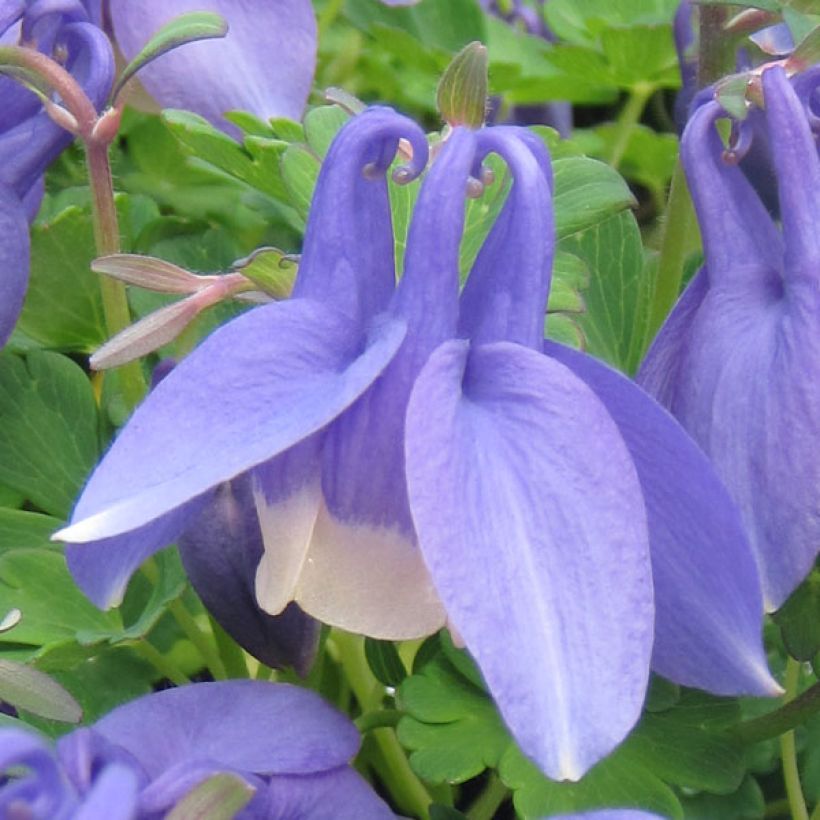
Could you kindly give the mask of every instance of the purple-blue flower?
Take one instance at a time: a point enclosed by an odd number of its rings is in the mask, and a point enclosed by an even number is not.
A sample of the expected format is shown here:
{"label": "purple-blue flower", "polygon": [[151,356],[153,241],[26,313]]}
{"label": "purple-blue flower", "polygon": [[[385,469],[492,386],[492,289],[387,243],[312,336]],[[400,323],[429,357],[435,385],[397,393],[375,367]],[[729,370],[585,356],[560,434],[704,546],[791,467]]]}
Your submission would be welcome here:
{"label": "purple-blue flower", "polygon": [[111,19],[117,43],[127,58],[131,60],[160,27],[175,17],[190,11],[213,11],[224,17],[230,29],[223,40],[191,44],[163,56],[140,71],[139,80],[163,108],[184,108],[198,113],[225,130],[236,131],[222,116],[227,112],[242,109],[263,118],[284,117],[300,121],[311,86],[316,60],[317,37],[315,16],[310,0],[270,0],[253,3],[240,0],[110,0]]}
{"label": "purple-blue flower", "polygon": [[[502,714],[522,748],[553,778],[577,778],[623,739],[640,714],[650,667],[679,682],[723,693],[771,693],[777,689],[767,670],[760,637],[762,606],[757,574],[737,512],[704,455],[668,413],[628,380],[585,355],[542,340],[554,245],[551,163],[541,140],[522,128],[453,129],[424,178],[408,233],[403,274],[397,287],[386,174],[402,137],[413,151],[410,163],[392,172],[399,181],[415,178],[427,166],[427,140],[416,125],[388,109],[374,108],[349,121],[333,142],[317,182],[293,299],[252,310],[217,331],[169,375],[139,408],[92,476],[62,537],[74,579],[100,607],[118,603],[131,574],[147,556],[189,529],[223,482],[238,478],[251,485],[265,548],[256,576],[256,599],[274,615],[294,599],[308,614],[351,631],[389,639],[421,637],[449,622],[476,658]],[[508,198],[459,295],[459,256],[466,191],[480,191],[483,159],[492,152],[506,160],[513,181]]]}
{"label": "purple-blue flower", "polygon": [[816,457],[820,426],[820,166],[815,140],[816,115],[804,107],[810,88],[802,99],[779,66],[763,70],[764,114],[777,185],[782,225],[777,226],[739,167],[724,160],[724,147],[715,122],[728,116],[716,101],[696,108],[682,138],[682,158],[702,232],[705,263],[668,318],[644,362],[638,380],[675,414],[708,454],[739,507],[761,572],[766,609],[777,609],[811,569],[820,545],[820,463]]}
{"label": "purple-blue flower", "polygon": [[[30,252],[28,226],[38,210],[43,191],[43,174],[48,165],[71,143],[73,136],[50,119],[37,96],[9,77],[0,77],[0,238],[0,347],[5,343],[12,331],[22,306],[28,282]],[[6,0],[0,4],[0,32],[5,44],[18,43],[36,48],[45,54],[60,53],[62,62],[80,84],[96,107],[102,105],[110,89],[114,73],[114,59],[108,39],[96,24],[99,20],[99,3],[65,0],[61,2],[37,3],[20,0]]]}
{"label": "purple-blue flower", "polygon": [[197,684],[150,694],[117,708],[90,727],[77,729],[59,740],[54,750],[44,738],[23,729],[0,729],[0,817],[30,817],[36,820],[135,820],[163,816],[194,788],[215,774],[230,774],[244,781],[254,794],[237,816],[243,820],[271,820],[290,816],[316,820],[329,817],[390,819],[395,815],[349,765],[361,742],[353,723],[310,691],[288,685],[246,681]]}

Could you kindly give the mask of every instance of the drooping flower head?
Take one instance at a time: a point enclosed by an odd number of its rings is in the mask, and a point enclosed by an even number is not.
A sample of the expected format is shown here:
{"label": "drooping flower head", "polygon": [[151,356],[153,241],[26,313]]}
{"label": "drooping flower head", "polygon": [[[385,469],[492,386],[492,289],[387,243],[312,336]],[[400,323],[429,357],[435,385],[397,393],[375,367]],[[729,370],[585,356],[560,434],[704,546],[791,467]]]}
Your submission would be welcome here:
{"label": "drooping flower head", "polygon": [[[0,77],[0,271],[0,347],[7,341],[20,312],[28,283],[29,265],[29,245],[28,224],[37,213],[43,192],[43,173],[50,163],[71,143],[73,136],[50,119],[37,96],[9,77]],[[79,83],[94,105],[99,108],[106,99],[114,77],[114,58],[108,39],[96,24],[99,20],[99,3],[84,4],[76,0],[48,3],[28,3],[20,1],[0,4],[0,35],[5,44],[21,44],[35,48],[48,55],[56,55]]]}
{"label": "drooping flower head", "polygon": [[358,820],[363,817],[386,820],[394,815],[349,764],[360,744],[360,736],[350,721],[310,691],[288,685],[241,681],[197,684],[147,695],[117,708],[89,728],[80,728],[61,738],[54,749],[32,732],[18,729],[0,729],[0,816],[29,817],[39,820],[65,820],[82,817],[86,820],[137,820],[165,815],[196,786],[216,774],[230,774],[244,782],[253,796],[236,817],[252,820],[281,817],[326,818],[331,804],[334,816]]}
{"label": "drooping flower head", "polygon": [[[388,109],[374,108],[351,120],[338,134],[322,167],[306,231],[304,252],[292,300],[255,309],[218,330],[172,372],[138,409],[89,482],[66,531],[69,565],[79,584],[99,606],[118,602],[130,575],[144,558],[187,529],[225,481],[249,482],[265,546],[256,577],[257,602],[269,612],[280,613],[291,600],[324,622],[379,638],[402,639],[430,634],[449,620],[476,657],[492,695],[521,747],[553,778],[577,778],[621,741],[640,715],[650,665],[680,682],[724,693],[776,691],[762,656],[760,586],[737,513],[705,457],[669,415],[629,381],[584,355],[542,342],[554,244],[551,165],[543,141],[522,128],[453,129],[424,177],[408,233],[403,274],[397,287],[386,174],[402,137],[412,149],[411,163],[393,172],[400,181],[415,177],[427,164],[427,141],[417,126]],[[492,152],[506,161],[512,179],[506,201],[459,295],[459,256],[466,192],[477,193],[486,177],[481,163]]]}
{"label": "drooping flower head", "polygon": [[790,81],[778,65],[763,70],[764,113],[780,205],[781,225],[776,224],[738,166],[725,160],[724,146],[715,125],[728,115],[716,101],[707,102],[694,111],[682,139],[682,157],[703,236],[705,264],[684,293],[656,339],[639,374],[639,381],[673,412],[711,458],[738,505],[760,569],[767,609],[777,609],[812,567],[820,544],[820,467],[814,453],[820,436],[820,394],[817,389],[820,363],[820,163],[813,131],[816,127],[816,70],[802,80]]}

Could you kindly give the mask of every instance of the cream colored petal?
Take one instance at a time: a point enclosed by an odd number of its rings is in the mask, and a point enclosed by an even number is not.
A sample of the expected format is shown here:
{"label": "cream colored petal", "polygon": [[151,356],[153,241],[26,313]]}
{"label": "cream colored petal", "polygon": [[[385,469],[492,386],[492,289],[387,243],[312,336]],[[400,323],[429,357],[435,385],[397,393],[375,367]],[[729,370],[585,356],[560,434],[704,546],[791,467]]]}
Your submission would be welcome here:
{"label": "cream colored petal", "polygon": [[297,587],[295,599],[306,612],[326,623],[353,632],[380,639],[401,640],[418,638],[431,634],[443,626],[446,617],[416,544],[397,531],[365,525],[350,525],[337,521],[322,504],[317,518],[309,551]]}
{"label": "cream colored petal", "polygon": [[257,569],[255,589],[257,601],[261,608],[272,615],[279,614],[295,596],[295,591],[305,564],[321,499],[320,483],[318,477],[287,498],[272,504],[268,503],[260,489],[255,487],[254,496],[263,536],[264,554]]}

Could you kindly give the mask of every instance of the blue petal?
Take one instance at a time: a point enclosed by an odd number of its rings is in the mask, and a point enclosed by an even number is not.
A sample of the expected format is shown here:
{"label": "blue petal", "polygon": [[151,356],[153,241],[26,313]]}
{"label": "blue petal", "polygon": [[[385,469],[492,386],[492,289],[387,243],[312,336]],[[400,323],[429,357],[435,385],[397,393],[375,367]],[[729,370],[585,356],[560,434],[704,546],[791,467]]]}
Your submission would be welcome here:
{"label": "blue petal", "polygon": [[706,457],[673,418],[630,380],[589,356],[551,342],[545,342],[545,352],[569,368],[592,389],[610,413],[626,443],[638,473],[647,510],[656,612],[652,669],[678,683],[722,694],[777,694],[780,690],[768,671],[762,639],[763,606],[757,569],[737,508]]}
{"label": "blue petal", "polygon": [[301,299],[255,308],[214,333],[163,380],[136,411],[90,479],[72,517],[72,525],[56,537],[77,543],[97,540],[131,531],[280,453],[323,427],[354,401],[373,382],[399,348],[406,329],[401,321],[386,321],[375,328],[364,351],[359,326],[323,304]]}
{"label": "blue petal", "polygon": [[178,543],[181,557],[187,574],[197,592],[210,612],[228,633],[249,653],[271,667],[293,666],[300,675],[307,674],[315,656],[319,634],[319,624],[301,612],[294,603],[279,616],[273,617],[261,610],[254,594],[254,586],[257,567],[263,554],[263,541],[248,478],[241,478],[219,487],[214,498],[198,516],[190,522]]}
{"label": "blue petal", "polygon": [[260,805],[257,817],[276,818],[298,818],[302,820],[395,820],[396,816],[358,773],[347,765],[332,771],[305,776],[275,776],[266,790],[264,810]]}
{"label": "blue petal", "polygon": [[151,779],[159,778],[168,770],[181,764],[213,764],[223,769],[260,775],[283,774],[309,774],[326,771],[347,764],[359,748],[360,737],[352,723],[311,691],[285,684],[274,684],[245,680],[214,683],[202,683],[146,695],[117,708],[95,724],[92,730],[111,743],[127,751],[140,762]]}
{"label": "blue petal", "polygon": [[129,768],[116,764],[107,767],[96,777],[92,788],[79,807],[72,815],[72,820],[132,820],[138,816],[137,805],[138,777]]}
{"label": "blue petal", "polygon": [[594,394],[565,367],[530,349],[504,342],[475,347],[470,353],[466,342],[452,341],[437,349],[420,375],[408,406],[406,450],[410,501],[422,551],[450,619],[478,663],[494,699],[517,741],[550,778],[576,780],[623,739],[640,715],[648,677],[654,618],[646,520],[639,482],[627,450],[611,418]]}
{"label": "blue petal", "polygon": [[716,120],[726,114],[717,102],[708,102],[694,111],[684,132],[681,143],[681,156],[702,234],[704,251],[713,285],[736,284],[746,286],[770,287],[778,281],[782,257],[782,239],[765,207],[739,167],[724,160],[723,144],[715,126]]}
{"label": "blue petal", "polygon": [[481,249],[462,293],[459,332],[477,342],[508,340],[539,349],[543,338],[543,323],[550,283],[555,234],[551,200],[551,172],[547,150],[539,139],[523,128],[498,127],[481,130],[479,138],[481,150],[498,152],[507,162],[515,180],[501,212]]}
{"label": "blue petal", "polygon": [[181,108],[195,111],[226,131],[230,128],[222,114],[237,109],[247,110],[261,118],[282,117],[300,121],[312,82],[317,48],[315,18],[310,0],[283,0],[250,4],[242,0],[142,0],[138,3],[120,1],[111,4],[111,15],[117,42],[127,59],[132,59],[160,27],[175,17],[190,11],[211,11],[219,13],[228,22],[229,32],[226,38],[187,45],[163,56],[140,71],[140,80],[163,108]]}
{"label": "blue petal", "polygon": [[762,79],[766,105],[766,116],[773,163],[776,170],[785,248],[784,277],[786,284],[792,288],[808,290],[806,310],[813,310],[820,301],[817,296],[820,262],[820,161],[814,136],[806,118],[806,111],[781,67],[773,67],[763,73]]}
{"label": "blue petal", "polygon": [[13,330],[22,307],[28,283],[30,245],[28,223],[24,209],[16,194],[5,185],[0,184],[0,348],[4,345]]}
{"label": "blue petal", "polygon": [[396,153],[400,137],[410,142],[413,153],[411,162],[400,171],[407,182],[421,173],[427,163],[428,149],[426,137],[417,124],[387,108],[377,107],[368,109],[348,122],[334,140],[324,161],[318,178],[306,229],[303,253],[293,295],[330,302],[339,310],[364,321],[385,310],[394,292],[396,279],[392,222],[385,174]]}
{"label": "blue petal", "polygon": [[212,493],[207,492],[146,524],[126,533],[79,544],[68,544],[66,548],[66,561],[74,581],[94,604],[103,609],[117,606],[122,602],[130,577],[146,559],[172,542],[209,502]]}

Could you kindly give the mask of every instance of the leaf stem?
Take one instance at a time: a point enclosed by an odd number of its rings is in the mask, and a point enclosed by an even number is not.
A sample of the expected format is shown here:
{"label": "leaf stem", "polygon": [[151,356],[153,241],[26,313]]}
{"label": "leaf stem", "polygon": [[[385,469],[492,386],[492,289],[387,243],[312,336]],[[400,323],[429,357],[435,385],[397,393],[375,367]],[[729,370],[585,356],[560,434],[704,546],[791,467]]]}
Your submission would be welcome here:
{"label": "leaf stem", "polygon": [[490,772],[488,782],[485,788],[465,813],[468,820],[493,820],[499,808],[509,795],[509,790],[495,772]]}
{"label": "leaf stem", "polygon": [[249,673],[244,653],[240,647],[209,613],[209,621],[218,652],[224,666],[227,677],[232,678],[249,678]]}
{"label": "leaf stem", "polygon": [[[378,770],[400,810],[411,812],[417,817],[428,820],[431,797],[426,788],[411,769],[405,753],[392,728],[378,728],[372,732],[382,764]],[[381,688],[371,672],[365,657],[362,638],[334,628],[332,636],[342,668],[361,709],[363,714],[378,710],[381,706]]]}
{"label": "leaf stem", "polygon": [[191,682],[190,678],[183,672],[171,661],[166,656],[160,653],[146,638],[131,644],[135,652],[155,668],[162,677],[166,678],[179,686],[190,684]]}
{"label": "leaf stem", "polygon": [[213,641],[199,626],[182,601],[178,599],[170,603],[169,610],[172,615],[189,640],[193,643],[206,665],[214,680],[225,680],[227,676],[225,667]]}
{"label": "leaf stem", "polygon": [[655,91],[654,85],[646,83],[639,83],[632,88],[623,107],[620,112],[616,124],[616,136],[606,161],[614,168],[618,168],[629,143],[632,133],[642,114],[649,99]]}
{"label": "leaf stem", "polygon": [[646,347],[655,336],[678,298],[683,277],[684,266],[687,256],[700,246],[699,231],[695,214],[682,166],[679,160],[673,175],[665,214],[656,281],[649,309],[649,316],[646,339]]}
{"label": "leaf stem", "polygon": [[[92,200],[92,208],[95,242],[98,255],[103,256],[118,253],[121,249],[118,217],[115,203],[109,155],[109,146],[92,138],[86,142],[86,157]],[[112,337],[131,325],[131,317],[124,284],[109,277],[100,276],[100,286],[107,332]],[[115,370],[120,376],[123,395],[129,408],[133,408],[142,398],[146,391],[146,383],[139,362],[131,362]]]}
{"label": "leaf stem", "polygon": [[[794,730],[791,730],[781,735],[780,740],[781,755],[786,792],[790,807],[792,820],[810,820],[801,787],[797,761]],[[788,658],[786,670],[784,701],[786,705],[796,697],[801,663],[792,658]]]}
{"label": "leaf stem", "polygon": [[396,726],[402,714],[399,710],[389,709],[380,709],[364,713],[353,721],[362,734],[366,733],[377,728],[392,727]]}
{"label": "leaf stem", "polygon": [[[799,696],[790,698],[779,708],[762,716],[744,721],[736,725],[729,730],[734,737],[746,744],[750,744],[777,737],[804,723],[808,718],[820,711],[820,682],[817,682]],[[795,665],[800,665],[795,660]]]}

